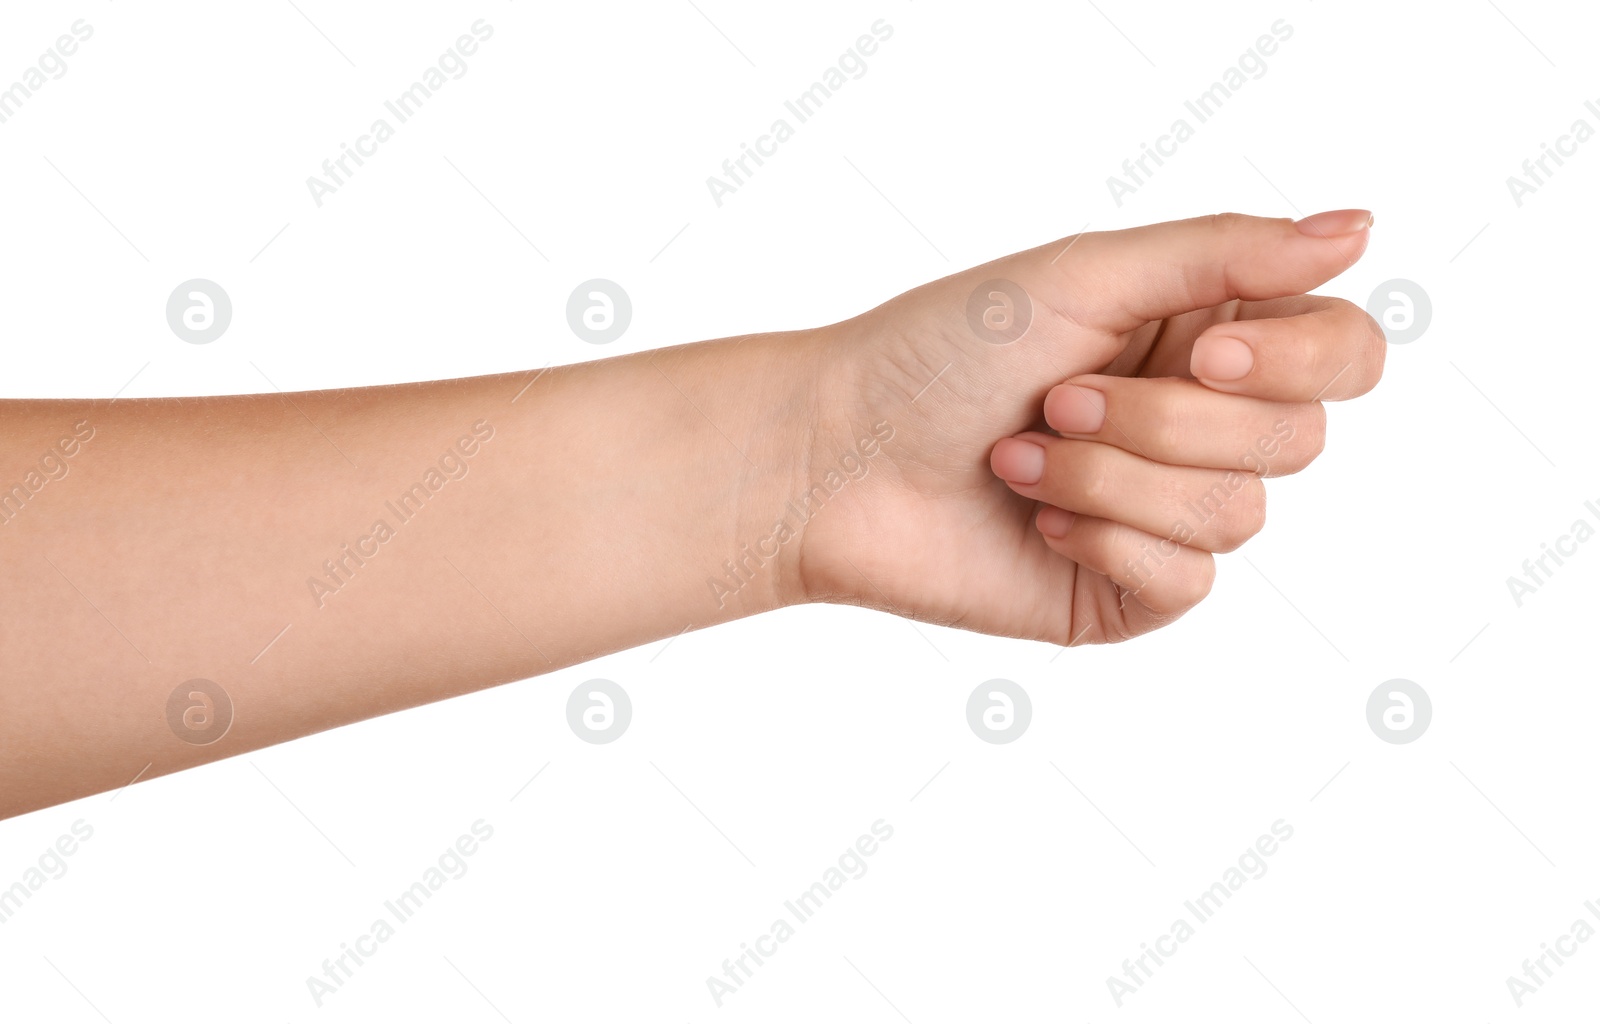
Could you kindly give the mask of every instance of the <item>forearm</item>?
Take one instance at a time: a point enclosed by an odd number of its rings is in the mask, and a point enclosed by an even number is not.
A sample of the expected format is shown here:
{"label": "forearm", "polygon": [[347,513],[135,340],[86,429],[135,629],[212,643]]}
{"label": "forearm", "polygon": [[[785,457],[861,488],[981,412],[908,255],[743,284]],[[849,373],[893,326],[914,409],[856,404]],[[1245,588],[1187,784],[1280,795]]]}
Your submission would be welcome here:
{"label": "forearm", "polygon": [[[3,507],[0,545],[8,578],[0,602],[7,679],[0,688],[0,815],[14,814],[386,712],[537,674],[651,640],[780,606],[797,597],[798,543],[730,577],[723,564],[771,528],[803,481],[820,344],[814,334],[724,340],[537,372],[353,390],[198,399],[0,403],[0,486],[24,485]],[[202,746],[168,723],[173,690],[195,677],[217,682],[233,705],[223,738]],[[76,425],[82,440],[49,458],[38,478],[26,476]]]}

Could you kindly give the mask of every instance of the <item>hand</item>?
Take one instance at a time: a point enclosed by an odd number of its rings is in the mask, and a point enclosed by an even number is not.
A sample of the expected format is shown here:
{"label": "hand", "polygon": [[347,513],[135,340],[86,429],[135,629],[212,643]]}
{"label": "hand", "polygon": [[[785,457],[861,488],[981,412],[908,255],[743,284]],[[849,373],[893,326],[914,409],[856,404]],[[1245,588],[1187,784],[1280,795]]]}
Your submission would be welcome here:
{"label": "hand", "polygon": [[1382,372],[1384,336],[1366,312],[1343,300],[1301,294],[1346,270],[1367,246],[1371,217],[1364,211],[1333,211],[1298,222],[1227,214],[1065,239],[918,287],[830,331],[835,349],[822,393],[830,403],[810,451],[812,467],[832,466],[876,422],[894,431],[866,472],[807,524],[799,554],[804,599],[856,603],[943,624],[1067,645],[1128,639],[1174,620],[1208,594],[1215,571],[1211,552],[1231,551],[1263,526],[1265,501],[1261,477],[1299,471],[1322,450],[1325,419],[1320,401],[1351,398],[1372,389]]}
{"label": "hand", "polygon": [[[92,467],[41,493],[19,487],[4,519],[9,587],[0,592],[1,652],[15,679],[0,694],[0,818],[391,711],[530,675],[801,600],[852,601],[951,625],[1066,644],[1123,639],[1173,619],[1207,592],[1214,551],[1231,548],[1260,527],[1261,475],[1298,469],[1321,449],[1321,400],[1367,391],[1380,371],[1384,342],[1369,318],[1346,303],[1300,295],[1345,268],[1367,243],[1366,218],[1346,212],[1312,220],[1309,234],[1286,222],[1229,216],[1081,236],[934,282],[833,328],[723,339],[532,372],[369,388],[205,398],[0,402],[0,456],[25,466],[80,424],[93,430]],[[227,724],[220,738],[193,735],[183,711],[190,681],[219,672]],[[206,565],[230,570],[197,586]]]}

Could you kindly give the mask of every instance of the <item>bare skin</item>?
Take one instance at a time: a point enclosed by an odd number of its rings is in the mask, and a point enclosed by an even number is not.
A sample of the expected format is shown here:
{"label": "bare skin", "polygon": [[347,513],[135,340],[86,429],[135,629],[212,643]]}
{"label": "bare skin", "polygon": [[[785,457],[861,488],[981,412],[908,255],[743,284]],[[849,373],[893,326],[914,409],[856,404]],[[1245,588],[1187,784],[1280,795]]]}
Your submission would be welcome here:
{"label": "bare skin", "polygon": [[[855,319],[817,330],[726,339],[532,373],[337,391],[189,399],[0,402],[0,488],[0,551],[9,585],[0,592],[0,816],[15,815],[384,713],[531,676],[691,629],[813,600],[859,604],[939,623],[1068,645],[1123,640],[1174,620],[1210,590],[1214,552],[1231,550],[1262,527],[1262,477],[1302,469],[1323,447],[1322,401],[1364,394],[1382,373],[1383,337],[1365,313],[1345,302],[1303,294],[1346,269],[1366,247],[1368,214],[1339,210],[1302,223],[1227,215],[1065,239],[917,288]],[[1010,342],[973,331],[968,298],[994,278],[1020,286],[1031,308],[1026,331]],[[232,711],[189,696],[198,677],[219,684]],[[227,732],[205,745],[207,717],[227,716]]]}

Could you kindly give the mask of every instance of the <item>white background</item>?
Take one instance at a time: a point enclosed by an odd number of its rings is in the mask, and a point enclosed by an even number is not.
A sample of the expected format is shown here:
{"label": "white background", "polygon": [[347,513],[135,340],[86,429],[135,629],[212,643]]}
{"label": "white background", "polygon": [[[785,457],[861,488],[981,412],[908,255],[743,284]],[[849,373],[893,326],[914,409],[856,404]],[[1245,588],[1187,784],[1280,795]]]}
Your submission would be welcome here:
{"label": "white background", "polygon": [[[1600,900],[1593,636],[1600,544],[1588,544],[1518,608],[1505,582],[1600,501],[1594,458],[1596,139],[1518,206],[1505,181],[1599,101],[1593,8],[1516,0],[1433,3],[814,3],[786,8],[712,0],[608,4],[109,4],[8,7],[0,37],[0,86],[14,80],[80,17],[94,36],[0,128],[0,392],[11,397],[213,394],[375,384],[534,368],[702,338],[834,322],[925,280],[1066,234],[1233,209],[1276,216],[1358,205],[1377,211],[1369,254],[1325,290],[1364,305],[1377,283],[1404,277],[1432,297],[1433,323],[1418,341],[1391,347],[1385,380],[1370,397],[1332,410],[1328,451],[1305,475],[1272,482],[1268,530],[1221,565],[1212,597],[1173,628],[1119,647],[1071,650],[938,629],[854,609],[811,607],[741,622],[0,823],[0,887],[9,886],[80,818],[94,834],[0,932],[0,1015],[9,1020],[911,1020],[1571,1020],[1600,1000],[1600,940],[1586,943],[1518,1010],[1505,982]],[[480,17],[495,33],[444,88],[319,209],[305,184]],[[881,17],[894,36],[720,209],[704,183]],[[444,888],[319,1009],[306,984],[480,817],[495,833]],[[1281,18],[1294,34],[1152,180],[1118,206],[1105,183]],[[894,838],[719,1009],[706,985],[880,817]],[[1280,818],[1294,838],[1119,1009],[1106,984]],[[618,280],[634,300],[633,327],[604,350],[577,340],[564,319],[567,293],[593,276]],[[195,276],[227,288],[235,320],[217,343],[185,345],[163,317],[168,293]],[[982,743],[965,721],[967,695],[990,678],[1014,679],[1032,696],[1032,727],[1008,745]],[[569,692],[598,675],[632,695],[632,728],[607,746],[580,742],[564,717]],[[1414,743],[1385,743],[1366,722],[1368,694],[1391,678],[1413,679],[1432,697],[1433,723]]]}

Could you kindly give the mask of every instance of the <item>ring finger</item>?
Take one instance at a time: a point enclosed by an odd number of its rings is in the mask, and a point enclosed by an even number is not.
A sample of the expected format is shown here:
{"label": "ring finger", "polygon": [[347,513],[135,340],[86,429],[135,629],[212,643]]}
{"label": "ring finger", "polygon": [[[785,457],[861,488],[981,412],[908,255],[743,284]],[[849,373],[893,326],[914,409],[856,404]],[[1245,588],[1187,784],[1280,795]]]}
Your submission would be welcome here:
{"label": "ring finger", "polygon": [[1262,528],[1265,514],[1265,490],[1260,478],[1252,472],[1165,465],[1103,443],[1051,436],[1037,431],[1001,439],[991,452],[991,469],[1018,494],[1076,513],[1121,522],[1154,535],[1215,553],[1234,550]]}

